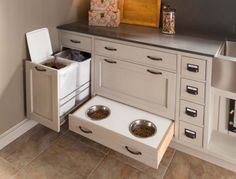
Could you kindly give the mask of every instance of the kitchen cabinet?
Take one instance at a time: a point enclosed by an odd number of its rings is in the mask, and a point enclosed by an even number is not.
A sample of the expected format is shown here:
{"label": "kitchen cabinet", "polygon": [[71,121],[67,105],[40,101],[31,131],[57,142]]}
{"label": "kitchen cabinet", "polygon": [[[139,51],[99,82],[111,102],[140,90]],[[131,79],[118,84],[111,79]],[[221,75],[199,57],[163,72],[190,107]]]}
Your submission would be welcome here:
{"label": "kitchen cabinet", "polygon": [[[155,29],[124,25],[116,29],[91,27],[79,22],[58,27],[62,47],[66,47],[78,49],[83,49],[92,54],[91,68],[92,88],[92,93],[94,101],[98,97],[107,98],[114,102],[119,102],[125,105],[132,106],[139,110],[160,116],[172,122],[174,130],[168,138],[172,141],[170,145],[177,149],[199,157],[227,168],[232,169],[235,165],[234,160],[229,160],[225,161],[220,155],[209,152],[209,147],[212,148],[211,144],[219,139],[214,135],[209,146],[212,128],[215,124],[211,120],[211,97],[212,93],[211,86],[211,79],[212,61],[221,46],[221,42],[217,41],[179,35],[171,36],[166,36],[160,33]],[[129,153],[123,146],[132,143],[126,138],[118,137],[117,140],[121,145],[112,146],[109,137],[115,134],[111,133],[107,136],[108,131],[98,125],[104,122],[92,121],[86,119],[86,108],[80,108],[78,111],[70,115],[69,125],[70,130],[96,141],[128,156],[152,166],[156,168],[161,157],[157,158],[158,162],[147,156],[142,159]],[[141,149],[137,146],[131,146],[138,151],[142,151],[145,145],[141,143]],[[169,140],[168,139],[162,151],[164,154],[166,146],[169,146]],[[78,127],[84,125],[83,131]],[[86,134],[82,131],[89,132],[94,132]],[[90,100],[87,104],[92,104]],[[233,161],[229,165],[228,161]]]}

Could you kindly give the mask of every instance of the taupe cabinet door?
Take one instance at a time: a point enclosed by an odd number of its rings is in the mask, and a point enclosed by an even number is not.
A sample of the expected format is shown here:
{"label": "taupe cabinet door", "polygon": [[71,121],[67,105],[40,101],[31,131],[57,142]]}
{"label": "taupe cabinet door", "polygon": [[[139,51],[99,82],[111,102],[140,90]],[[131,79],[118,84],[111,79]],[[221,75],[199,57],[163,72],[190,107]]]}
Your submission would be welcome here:
{"label": "taupe cabinet door", "polygon": [[116,60],[99,56],[95,56],[95,93],[104,96],[133,106],[174,120],[175,106],[175,102],[176,74],[157,69],[118,60]]}
{"label": "taupe cabinet door", "polygon": [[32,119],[49,128],[55,131],[59,132],[60,130],[59,110],[58,83],[58,74],[56,70],[51,69],[44,66],[32,63],[33,62],[26,61],[26,83],[27,105],[27,114],[28,118]]}

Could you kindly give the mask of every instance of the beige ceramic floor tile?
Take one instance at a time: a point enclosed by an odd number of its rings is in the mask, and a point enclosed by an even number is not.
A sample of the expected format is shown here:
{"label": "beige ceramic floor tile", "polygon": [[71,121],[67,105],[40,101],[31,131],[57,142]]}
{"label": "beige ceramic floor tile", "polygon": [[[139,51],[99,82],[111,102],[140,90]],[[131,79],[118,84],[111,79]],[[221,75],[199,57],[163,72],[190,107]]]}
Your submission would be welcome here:
{"label": "beige ceramic floor tile", "polygon": [[97,150],[98,150],[106,154],[109,154],[107,153],[111,150],[110,149],[100,144],[89,139],[82,136],[71,131],[68,132],[72,134],[70,135],[73,135],[76,139],[81,141]]}
{"label": "beige ceramic floor tile", "polygon": [[12,143],[0,151],[0,156],[2,157],[12,164],[15,168],[20,169],[28,164],[43,151],[51,145],[58,137],[62,135],[63,132],[65,132],[64,128],[61,133],[57,133],[43,126],[39,125],[38,125],[32,129]]}
{"label": "beige ceramic floor tile", "polygon": [[207,162],[194,157],[181,152],[176,151],[175,155],[168,169],[164,178],[167,179],[235,179],[236,177],[236,173],[229,171],[217,166]]}
{"label": "beige ceramic floor tile", "polygon": [[11,164],[3,159],[0,158],[0,178],[3,179],[7,179],[13,176],[17,171],[12,165],[11,167]]}
{"label": "beige ceramic floor tile", "polygon": [[146,165],[135,160],[125,156],[125,155],[119,153],[112,150],[109,154],[109,156],[114,157],[119,160],[120,160],[125,163],[132,166],[137,169],[142,171],[155,178],[163,178],[167,169],[167,168],[171,161],[174,155],[175,151],[174,149],[170,148],[168,148],[160,164],[158,169],[156,169],[149,167]]}
{"label": "beige ceramic floor tile", "polygon": [[164,167],[168,167],[170,164],[174,156],[176,150],[172,148],[169,147],[166,151],[161,161],[161,165],[166,166]]}
{"label": "beige ceramic floor tile", "polygon": [[63,179],[75,179],[86,178],[103,159],[106,155],[92,148],[80,141],[75,139],[70,133],[67,133],[60,138],[60,139],[44,152],[28,166],[22,171],[15,176],[15,179],[58,179],[56,178]]}
{"label": "beige ceramic floor tile", "polygon": [[145,173],[134,168],[129,165],[126,164],[115,158],[108,156],[105,159],[98,167],[89,177],[88,179],[154,179],[149,175],[145,174]]}

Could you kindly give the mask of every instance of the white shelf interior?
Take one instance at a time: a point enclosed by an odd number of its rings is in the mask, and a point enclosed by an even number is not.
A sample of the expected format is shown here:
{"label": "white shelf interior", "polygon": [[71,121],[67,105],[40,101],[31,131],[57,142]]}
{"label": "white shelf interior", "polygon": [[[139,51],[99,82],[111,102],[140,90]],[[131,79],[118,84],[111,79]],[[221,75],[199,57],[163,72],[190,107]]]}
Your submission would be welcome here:
{"label": "white shelf interior", "polygon": [[226,160],[236,164],[236,138],[235,136],[231,136],[227,134],[224,134],[213,130],[210,142],[208,148],[211,153],[224,160]]}

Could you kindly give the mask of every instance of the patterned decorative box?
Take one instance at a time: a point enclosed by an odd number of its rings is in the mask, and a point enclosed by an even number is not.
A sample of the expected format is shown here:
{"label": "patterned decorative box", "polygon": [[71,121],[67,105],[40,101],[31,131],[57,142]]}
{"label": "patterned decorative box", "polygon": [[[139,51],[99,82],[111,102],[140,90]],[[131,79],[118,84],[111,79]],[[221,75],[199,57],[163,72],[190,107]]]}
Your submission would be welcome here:
{"label": "patterned decorative box", "polygon": [[117,11],[118,9],[118,0],[91,0],[90,3],[90,9],[94,11]]}
{"label": "patterned decorative box", "polygon": [[120,23],[120,12],[119,10],[115,11],[91,11],[93,10],[89,11],[89,25],[96,26],[101,26],[114,27],[118,27]]}

